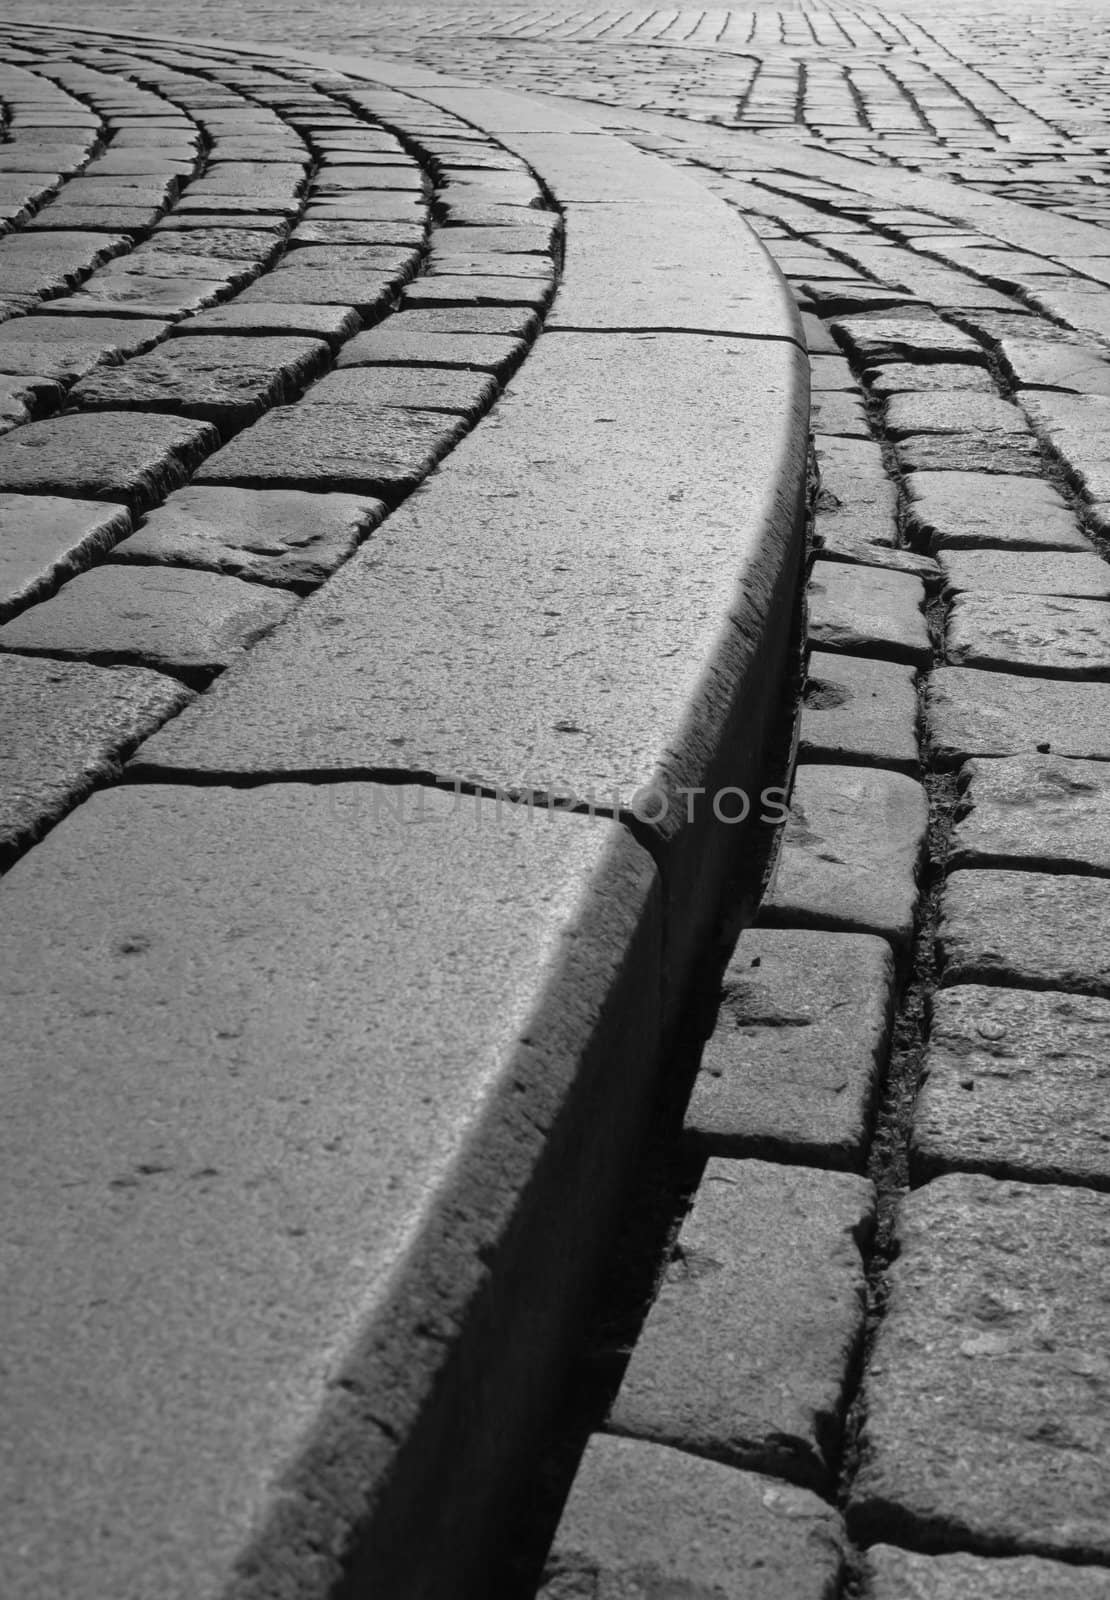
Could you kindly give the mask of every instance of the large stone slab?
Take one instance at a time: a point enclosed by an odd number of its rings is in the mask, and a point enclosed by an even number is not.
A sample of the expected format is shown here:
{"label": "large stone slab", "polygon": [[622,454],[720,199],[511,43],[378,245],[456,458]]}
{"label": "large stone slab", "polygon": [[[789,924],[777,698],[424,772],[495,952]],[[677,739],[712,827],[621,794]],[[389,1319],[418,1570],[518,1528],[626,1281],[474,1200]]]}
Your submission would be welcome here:
{"label": "large stone slab", "polygon": [[811,644],[821,650],[884,659],[922,667],[931,663],[932,651],[925,615],[925,591],[921,580],[912,574],[819,559],[814,565],[807,591],[809,618],[808,633]]}
{"label": "large stone slab", "polygon": [[29,423],[0,438],[0,492],[122,501],[134,511],[145,508],[185,481],[190,471],[218,444],[218,435],[210,423],[157,414],[110,411],[67,415]]}
{"label": "large stone slab", "polygon": [[594,1600],[599,1594],[709,1596],[719,1600],[834,1600],[841,1563],[840,1523],[835,1512],[811,1492],[643,1441],[595,1435],[588,1445],[547,1560],[537,1600]]}
{"label": "large stone slab", "polygon": [[1045,871],[1081,871],[1110,877],[1110,765],[1104,762],[1068,759],[1055,755],[1030,754],[998,759],[973,758],[960,774],[960,799],[948,859],[950,867],[1014,867]]}
{"label": "large stone slab", "polygon": [[911,530],[926,540],[933,551],[987,548],[1014,550],[1058,550],[1090,553],[1092,546],[1081,534],[1074,515],[1058,491],[1043,478],[951,471],[928,472],[918,471],[906,478],[906,489],[910,499],[908,522]]}
{"label": "large stone slab", "polygon": [[53,591],[62,581],[89,565],[131,530],[131,518],[125,507],[51,496],[0,493],[0,623]]}
{"label": "large stone slab", "polygon": [[163,505],[148,513],[135,533],[111,550],[111,561],[195,567],[305,592],[317,586],[351,555],[368,532],[380,522],[386,508],[378,499],[333,493],[200,487],[189,485],[171,495]]}
{"label": "large stone slab", "polygon": [[3,973],[14,1016],[2,1086],[5,1212],[17,1212],[2,1312],[10,1446],[3,1515],[7,1593],[80,1595],[230,1592],[249,1568],[260,1591],[321,1600],[338,1585],[357,1527],[366,1582],[380,1594],[450,1593],[446,1576],[487,1539],[533,1443],[560,1356],[581,1325],[583,1286],[635,1145],[658,1051],[659,929],[654,867],[621,827],[568,815],[543,824],[425,789],[294,784],[248,790],[123,786],[91,799],[18,864],[3,884]]}
{"label": "large stone slab", "polygon": [[639,1336],[608,1420],[610,1429],[828,1492],[839,1448],[847,1379],[862,1338],[865,1293],[862,1254],[873,1224],[873,1187],[860,1176],[759,1162],[710,1159],[661,1286]]}
{"label": "large stone slab", "polygon": [[976,594],[957,595],[948,618],[948,656],[952,663],[1028,673],[1064,679],[1110,679],[1110,604],[1095,600],[1014,594],[988,595]]}
{"label": "large stone slab", "polygon": [[289,614],[294,598],[277,590],[215,573],[175,568],[107,564],[82,573],[65,584],[58,594],[0,627],[0,650],[111,664],[145,665],[166,670],[200,686]]}
{"label": "large stone slab", "polygon": [[932,1550],[960,1549],[987,1554],[1029,1554],[1108,1564],[1110,1535],[1105,1516],[1105,1456],[1110,1444],[1110,1405],[1103,1377],[1110,1362],[1110,1329],[1102,1291],[1110,1262],[1110,1196],[1075,1188],[1020,1184],[961,1174],[941,1178],[905,1199],[899,1210],[897,1256],[888,1273],[889,1295],[865,1383],[862,1458],[849,1505],[850,1526],[861,1539],[894,1538]]}
{"label": "large stone slab", "polygon": [[1001,870],[985,871],[963,870],[954,872],[946,882],[937,935],[937,954],[945,985],[980,983],[1064,991],[1110,998],[1110,955],[1104,934],[1110,918],[1110,884],[1105,879],[1075,875]]}
{"label": "large stone slab", "polygon": [[[315,771],[432,773],[525,798],[539,796],[638,814],[668,851],[686,848],[670,879],[705,917],[721,891],[722,852],[730,856],[742,831],[733,819],[760,813],[762,743],[790,633],[804,476],[805,357],[786,340],[760,343],[762,409],[749,404],[750,387],[737,385],[730,341],[698,336],[579,335],[544,339],[489,418],[457,447],[447,466],[399,510],[257,661],[258,670],[229,677],[206,699],[205,716],[141,754],[147,770],[267,774]],[[671,398],[664,414],[655,399],[665,388]]]}
{"label": "large stone slab", "polygon": [[973,592],[994,594],[1019,593],[1110,600],[1110,566],[1093,553],[1047,552],[1012,552],[987,549],[942,551],[940,558],[947,593]]}
{"label": "large stone slab", "polygon": [[6,865],[95,786],[112,780],[119,774],[121,762],[142,738],[186,703],[191,693],[178,682],[142,668],[107,668],[0,653],[0,695],[3,699],[5,736],[0,752],[0,868]]}
{"label": "large stone slab", "polygon": [[912,936],[917,893],[917,873],[923,857],[928,817],[926,794],[919,784],[900,773],[850,766],[804,765],[798,768],[777,871],[761,910],[761,921],[768,926],[810,927],[876,933],[887,939],[904,958]]}
{"label": "large stone slab", "polygon": [[885,766],[916,776],[919,766],[917,732],[918,710],[915,669],[887,662],[815,650],[810,655],[803,697],[798,756],[803,762],[826,761],[834,763]]}
{"label": "large stone slab", "polygon": [[1065,1563],[1034,1557],[992,1559],[959,1553],[927,1556],[886,1545],[873,1545],[865,1554],[863,1564],[867,1575],[871,1600],[969,1600],[973,1595],[976,1600],[1107,1600],[1110,1595],[1110,1573],[1095,1567],[1076,1568]]}
{"label": "large stone slab", "polygon": [[920,1183],[949,1170],[979,1171],[1029,1181],[1071,1182],[1110,1190],[1110,1128],[1107,1121],[1106,1092],[1110,1071],[1110,1001],[1079,995],[967,985],[942,990],[934,996],[924,1084],[915,1109],[910,1157],[912,1177]]}
{"label": "large stone slab", "polygon": [[821,1162],[829,1166],[862,1168],[873,1100],[886,1060],[893,1006],[894,964],[888,943],[871,935],[757,928],[745,931],[724,975],[716,1024],[703,1049],[684,1124],[684,1140],[698,1152],[721,1156]]}
{"label": "large stone slab", "polygon": [[947,766],[973,756],[1006,756],[1036,752],[1110,761],[1110,684],[1076,682],[961,668],[938,668],[928,680],[929,726],[933,753]]}

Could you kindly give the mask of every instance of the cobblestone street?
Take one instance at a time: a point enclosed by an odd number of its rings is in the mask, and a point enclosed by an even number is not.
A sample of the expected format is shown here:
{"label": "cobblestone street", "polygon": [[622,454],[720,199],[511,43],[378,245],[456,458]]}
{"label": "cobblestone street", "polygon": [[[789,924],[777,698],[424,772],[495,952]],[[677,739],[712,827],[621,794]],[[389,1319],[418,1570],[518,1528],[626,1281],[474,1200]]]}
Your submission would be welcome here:
{"label": "cobblestone street", "polygon": [[134,1],[13,3],[0,30],[0,919],[7,1065],[0,1076],[4,1249],[0,1593],[58,1600],[1110,1600],[1110,32],[1105,5],[798,4],[703,8]]}

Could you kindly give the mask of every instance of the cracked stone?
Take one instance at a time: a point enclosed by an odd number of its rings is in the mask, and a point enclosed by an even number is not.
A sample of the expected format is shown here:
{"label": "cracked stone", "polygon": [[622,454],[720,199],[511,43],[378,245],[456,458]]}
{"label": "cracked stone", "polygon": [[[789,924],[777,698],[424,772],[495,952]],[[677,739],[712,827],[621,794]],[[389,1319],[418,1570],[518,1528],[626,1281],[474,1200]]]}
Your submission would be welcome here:
{"label": "cracked stone", "polygon": [[927,801],[921,785],[901,773],[847,766],[802,765],[798,769],[777,872],[762,907],[760,919],[765,926],[803,926],[873,932],[887,938],[901,956],[907,952],[912,935],[917,893],[917,872],[923,857],[927,824]]}
{"label": "cracked stone", "polygon": [[1110,606],[1101,601],[1048,596],[960,594],[953,603],[948,622],[948,655],[952,663],[1009,669],[1058,678],[1110,679]]}
{"label": "cracked stone", "polygon": [[813,646],[829,651],[876,657],[923,667],[931,663],[932,653],[924,611],[925,593],[922,580],[910,574],[819,559],[814,565],[807,593],[809,605],[809,640]]}
{"label": "cracked stone", "polygon": [[1110,684],[1090,683],[946,667],[935,670],[928,682],[930,736],[936,758],[948,767],[971,756],[1006,756],[1036,752],[1110,761]]}
{"label": "cracked stone", "polygon": [[1003,870],[953,872],[946,881],[937,933],[937,956],[944,984],[995,984],[1110,997],[1110,954],[1104,933],[1110,922],[1110,883],[1106,879],[1081,875]]}
{"label": "cracked stone", "polygon": [[1110,1325],[1106,1286],[1110,1276],[1110,1197],[1079,1188],[1000,1181],[976,1174],[945,1175],[902,1201],[897,1224],[898,1254],[888,1272],[889,1297],[866,1378],[861,1464],[849,1504],[850,1528],[865,1542],[877,1535],[937,1551],[956,1548],[994,1556],[1027,1554],[1106,1564],[1110,1551],[1104,1463],[1110,1446],[1110,1411],[1104,1378],[1110,1366]]}
{"label": "cracked stone", "polygon": [[974,1171],[1028,1181],[1070,1183],[1110,1190],[1110,1120],[1107,1115],[1107,1088],[1110,1083],[1110,1001],[1088,996],[971,985],[940,990],[934,997],[923,1087],[915,1108],[910,1157],[913,1182],[922,1183],[950,1170]]}
{"label": "cracked stone", "polygon": [[803,697],[798,758],[806,762],[822,761],[891,767],[914,776],[918,770],[916,673],[912,667],[816,650],[811,653]]}
{"label": "cracked stone", "polygon": [[61,495],[92,499],[116,499],[127,503],[133,511],[148,506],[185,480],[192,468],[219,442],[216,430],[208,423],[152,413],[94,412],[65,415],[27,424],[0,439],[0,491]]}
{"label": "cracked stone", "polygon": [[865,1292],[862,1253],[873,1227],[874,1192],[870,1183],[855,1175],[749,1161],[709,1160],[660,1289],[637,1341],[608,1420],[609,1431],[653,1441],[827,1493],[838,1453],[848,1376],[862,1337]]}
{"label": "cracked stone", "polygon": [[123,506],[100,504],[62,497],[0,493],[0,623],[34,602],[43,599],[68,578],[88,566],[131,530],[131,517]]}
{"label": "cracked stone", "polygon": [[951,867],[1027,867],[1041,871],[1078,870],[1110,876],[1110,764],[1037,754],[990,760],[975,758],[966,763],[960,775],[960,798],[949,857]]}
{"label": "cracked stone", "polygon": [[864,1161],[873,1095],[885,1065],[893,1005],[894,965],[889,945],[872,935],[758,928],[745,930],[724,975],[716,1025],[703,1050],[684,1125],[684,1141],[698,1154],[791,1161],[819,1160],[835,1167],[860,1169]]}

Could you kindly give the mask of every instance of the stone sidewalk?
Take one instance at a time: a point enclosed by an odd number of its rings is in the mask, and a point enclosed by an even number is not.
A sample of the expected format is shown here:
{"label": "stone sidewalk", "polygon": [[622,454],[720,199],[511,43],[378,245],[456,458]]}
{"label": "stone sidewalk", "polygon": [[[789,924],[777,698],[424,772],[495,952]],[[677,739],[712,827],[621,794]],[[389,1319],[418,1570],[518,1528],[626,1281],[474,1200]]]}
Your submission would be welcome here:
{"label": "stone sidewalk", "polygon": [[[483,1594],[566,1596],[675,1591],[772,1599],[1110,1596],[1110,1353],[1105,1288],[1110,1215],[1110,670],[1105,45],[1094,8],[987,15],[951,2],[915,15],[854,6],[702,11],[385,8],[355,34],[342,6],[248,31],[258,48],[99,38],[61,26],[7,31],[0,354],[10,431],[0,441],[6,604],[0,666],[23,718],[7,830],[13,1061],[6,1097],[16,1313],[5,1340],[21,1423],[12,1433],[16,1593]],[[573,1353],[657,1089],[687,1073],[690,1093],[665,1164],[677,1197],[636,1340],[578,1353],[611,1374],[533,1556],[514,1564],[502,1531],[528,1505],[573,1397]],[[776,804],[775,717],[791,708],[792,608],[803,550],[807,414],[812,430],[806,660],[789,805]],[[782,817],[776,869],[716,984],[715,939],[748,920],[734,872]],[[170,3],[105,12],[104,26],[186,31]],[[689,1062],[689,996],[719,986],[717,1018]],[[721,802],[764,792],[763,829],[736,828]],[[226,7],[189,20],[228,33]]]}

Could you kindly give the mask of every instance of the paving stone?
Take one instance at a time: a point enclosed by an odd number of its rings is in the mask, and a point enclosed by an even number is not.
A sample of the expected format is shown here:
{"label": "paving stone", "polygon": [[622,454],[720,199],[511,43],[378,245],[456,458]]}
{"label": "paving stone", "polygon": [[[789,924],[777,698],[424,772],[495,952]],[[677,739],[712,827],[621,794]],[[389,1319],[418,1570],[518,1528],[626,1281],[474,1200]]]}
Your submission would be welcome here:
{"label": "paving stone", "polygon": [[930,564],[914,553],[898,548],[897,512],[898,500],[896,484],[887,476],[878,441],[839,438],[823,435],[814,440],[821,481],[816,503],[815,540],[823,555],[838,560],[914,572],[928,570]]}
{"label": "paving stone", "polygon": [[1095,501],[1110,501],[1110,446],[1107,442],[1107,430],[1110,423],[1110,399],[1104,396],[1042,392],[1021,394],[1021,402],[1033,425],[1076,476],[1088,496]]}
{"label": "paving stone", "polygon": [[1006,756],[1035,752],[1110,761],[1110,684],[1056,680],[962,668],[938,668],[928,680],[930,736],[935,757],[946,767],[972,756]]}
{"label": "paving stone", "polygon": [[959,1553],[926,1556],[885,1545],[874,1545],[864,1554],[863,1563],[868,1579],[869,1600],[1068,1600],[1107,1600],[1110,1595],[1110,1574],[1097,1568],[1079,1568],[1035,1557],[1008,1557],[992,1559]]}
{"label": "paving stone", "polygon": [[415,487],[466,431],[465,421],[451,413],[350,402],[276,408],[204,462],[195,475],[197,484],[220,484],[259,488],[292,488],[396,496]]}
{"label": "paving stone", "polygon": [[163,567],[110,564],[76,575],[53,597],[0,627],[0,649],[67,659],[85,659],[105,665],[144,665],[168,671],[191,683],[201,685],[285,617],[295,604],[293,597],[272,589],[209,572]]}
{"label": "paving stone", "polygon": [[908,520],[911,530],[929,541],[931,550],[994,548],[1012,550],[1064,550],[1090,552],[1091,544],[1081,535],[1074,515],[1058,491],[1046,481],[1037,477],[940,471],[916,471],[905,481],[909,497]]}
{"label": "paving stone", "polygon": [[217,269],[214,276],[203,276],[199,273],[169,277],[128,267],[114,269],[114,262],[71,295],[48,302],[52,311],[84,316],[93,313],[176,319],[213,305],[230,291],[232,275]]}
{"label": "paving stone", "polygon": [[404,315],[395,315],[384,324],[353,337],[339,354],[339,368],[362,365],[457,368],[487,372],[504,378],[525,352],[523,339],[495,334],[470,334],[409,332]]}
{"label": "paving stone", "polygon": [[1035,754],[988,760],[972,758],[961,771],[959,803],[949,858],[950,866],[987,866],[1026,867],[1041,871],[1083,871],[1110,876],[1110,766],[1103,762],[1067,759],[1056,755]]}
{"label": "paving stone", "polygon": [[928,808],[923,788],[904,774],[877,769],[817,764],[798,767],[777,873],[761,908],[760,921],[767,926],[810,927],[873,932],[885,937],[904,958],[912,935],[917,873],[924,852]]}
{"label": "paving stone", "polygon": [[914,776],[918,770],[916,673],[912,667],[816,650],[811,653],[803,698],[798,757],[805,762],[826,761],[836,763],[891,767]]}
{"label": "paving stone", "polygon": [[150,413],[98,412],[62,416],[28,424],[0,438],[0,491],[74,496],[87,499],[114,499],[127,503],[134,511],[156,502],[170,489],[183,482],[194,465],[219,442],[215,429],[206,423]]}
{"label": "paving stone", "polygon": [[137,318],[80,317],[36,315],[0,323],[0,370],[12,374],[25,374],[64,380],[80,377],[100,361],[117,360],[153,345],[167,331],[168,323]]}
{"label": "paving stone", "polygon": [[910,574],[820,559],[815,563],[807,592],[809,611],[809,640],[822,650],[882,658],[927,667],[933,656],[924,613],[925,593],[921,580]]}
{"label": "paving stone", "polygon": [[1105,931],[1110,917],[1110,884],[1105,879],[1068,874],[1000,870],[982,871],[953,871],[946,883],[937,938],[937,953],[944,984],[991,984],[1062,991],[1110,998],[1110,952],[1106,947]]}
{"label": "paving stone", "polygon": [[807,349],[812,357],[822,355],[839,356],[839,348],[830,330],[824,321],[811,313],[803,313],[802,322]]}
{"label": "paving stone", "polygon": [[309,222],[324,221],[396,221],[423,224],[428,214],[427,204],[420,195],[384,191],[364,192],[353,194],[330,194],[311,200],[302,213],[302,219]]}
{"label": "paving stone", "polygon": [[893,395],[886,404],[886,428],[892,438],[900,440],[912,435],[974,433],[1002,441],[1014,435],[1025,436],[1028,432],[1022,410],[996,395],[959,389]]}
{"label": "paving stone", "polygon": [[903,306],[892,310],[873,310],[850,316],[836,316],[832,323],[834,333],[849,346],[859,361],[867,365],[884,361],[913,362],[953,362],[966,365],[984,365],[986,358],[983,348],[968,335],[927,309]]}
{"label": "paving stone", "polygon": [[860,1176],[752,1161],[729,1161],[710,1159],[662,1284],[637,1341],[607,1423],[610,1429],[797,1483],[820,1492],[828,1491],[839,1448],[847,1378],[861,1343],[865,1293],[862,1254],[873,1226],[873,1187]]}
{"label": "paving stone", "polygon": [[[545,283],[553,282],[555,273],[554,262],[547,256],[473,251],[459,252],[438,243],[444,236],[442,232],[434,236],[426,263],[426,278],[445,276],[453,278],[469,274],[525,279]],[[450,240],[451,230],[445,235]]]}
{"label": "paving stone", "polygon": [[1086,996],[969,985],[943,989],[934,996],[923,1086],[915,1108],[910,1157],[912,1178],[919,1184],[949,1170],[987,1172],[996,1176],[1110,1189],[1110,1129],[1106,1109],[1107,1084],[1110,1079],[1110,1001]]}
{"label": "paving stone", "polygon": [[307,220],[302,217],[290,237],[290,247],[319,245],[336,246],[400,246],[419,247],[424,240],[425,230],[422,222],[335,220]]}
{"label": "paving stone", "polygon": [[141,235],[151,228],[159,218],[162,207],[144,204],[78,204],[62,197],[46,205],[21,224],[28,232],[47,233],[54,231],[68,232],[86,230],[109,233]]}
{"label": "paving stone", "polygon": [[268,232],[274,240],[281,243],[289,229],[289,218],[278,214],[253,214],[245,212],[211,212],[199,211],[192,214],[175,212],[160,218],[151,235],[153,240],[165,235],[189,234],[194,231],[207,232],[214,229],[243,230],[245,234],[252,235],[258,232]]}
{"label": "paving stone", "polygon": [[860,387],[847,360],[839,354],[811,355],[810,359],[811,379],[811,389],[814,394],[829,391],[845,391],[859,396]]}
{"label": "paving stone", "polygon": [[337,244],[302,241],[294,232],[279,272],[295,268],[299,271],[310,269],[332,272],[338,270],[364,269],[369,272],[394,274],[401,282],[419,269],[422,255],[418,248],[386,244]]}
{"label": "paving stone", "polygon": [[1040,388],[1060,389],[1083,395],[1110,396],[1110,363],[1101,357],[1097,348],[1078,342],[1053,342],[1043,339],[1023,339],[1008,335],[1000,340],[1001,354],[1019,389]]}
{"label": "paving stone", "polygon": [[5,867],[96,785],[116,779],[123,761],[137,743],[192,698],[189,690],[174,680],[141,668],[109,668],[0,653],[0,691],[4,706],[5,737],[0,755],[0,867]]}
{"label": "paving stone", "polygon": [[539,330],[539,320],[534,310],[525,306],[429,306],[420,308],[406,309],[390,324],[417,336],[449,333],[455,335],[510,335],[516,337],[529,337]]}
{"label": "paving stone", "polygon": [[444,274],[424,276],[403,288],[400,299],[402,309],[432,309],[450,306],[525,306],[541,310],[550,299],[554,288],[553,275],[551,281],[505,275],[463,273],[455,276]]}
{"label": "paving stone", "polygon": [[258,279],[241,292],[234,303],[245,306],[256,304],[325,305],[354,308],[361,317],[374,318],[384,314],[388,309],[404,275],[395,272],[376,272],[360,267],[325,269],[313,266],[298,266],[294,255],[285,259],[288,263]]}
{"label": "paving stone", "polygon": [[1040,452],[1034,437],[957,434],[918,434],[907,436],[898,441],[896,448],[899,466],[906,474],[915,472],[1024,475],[1037,476],[1043,471]]}
{"label": "paving stone", "polygon": [[1102,601],[1049,596],[960,594],[953,601],[948,628],[948,656],[954,664],[1025,671],[1044,676],[1074,679],[1110,679],[1110,607]]}
{"label": "paving stone", "polygon": [[820,1160],[828,1166],[862,1168],[875,1089],[885,1065],[893,1005],[894,967],[889,945],[872,935],[758,928],[745,930],[724,976],[716,1027],[704,1047],[683,1130],[687,1143],[700,1154],[793,1161]]}
{"label": "paving stone", "polygon": [[341,305],[274,303],[244,304],[237,298],[232,304],[211,307],[175,327],[175,335],[268,335],[277,337],[302,336],[325,340],[334,351],[362,326],[360,319],[353,307]]}
{"label": "paving stone", "polygon": [[59,497],[0,493],[0,623],[51,592],[63,581],[89,565],[131,530],[131,519],[125,507]]}
{"label": "paving stone", "polygon": [[993,396],[996,392],[991,375],[985,367],[948,362],[937,364],[889,362],[868,369],[866,377],[869,388],[879,397],[957,390],[975,392]]}
{"label": "paving stone", "polygon": [[70,399],[84,409],[148,409],[201,418],[223,430],[234,430],[257,418],[269,407],[295,395],[328,362],[328,347],[322,340],[303,338],[276,339],[259,336],[213,336],[168,340],[154,350],[118,366],[95,371],[75,386]]}
{"label": "paving stone", "polygon": [[939,561],[944,574],[946,593],[950,595],[966,591],[985,593],[1019,593],[1110,600],[1110,566],[1093,553],[1086,554],[1062,552],[1040,553],[1030,552],[1016,553],[988,549],[972,551],[942,551]]}
{"label": "paving stone", "polygon": [[537,1600],[593,1600],[600,1595],[680,1595],[699,1600],[834,1600],[841,1563],[840,1524],[835,1512],[811,1492],[643,1441],[596,1435],[589,1442],[547,1560]]}
{"label": "paving stone", "polygon": [[1110,1364],[1110,1319],[1106,1314],[1107,1253],[1110,1248],[1110,1197],[1082,1189],[995,1181],[977,1174],[944,1176],[901,1202],[898,1224],[898,1253],[888,1273],[889,1296],[866,1379],[861,1463],[849,1508],[850,1526],[862,1539],[898,1537],[940,1552],[958,1546],[973,1553],[1039,1555],[1106,1564],[1110,1545],[1105,1513],[1105,1456],[1110,1443],[1110,1415],[1102,1377]]}
{"label": "paving stone", "polygon": [[816,434],[865,439],[872,438],[872,431],[863,398],[857,394],[850,394],[839,392],[815,392],[812,397],[811,426]]}
{"label": "paving stone", "polygon": [[305,405],[353,404],[443,411],[460,415],[473,422],[485,411],[497,396],[497,384],[490,374],[459,368],[420,367],[407,370],[384,367],[352,366],[329,374],[314,385],[303,401]]}

